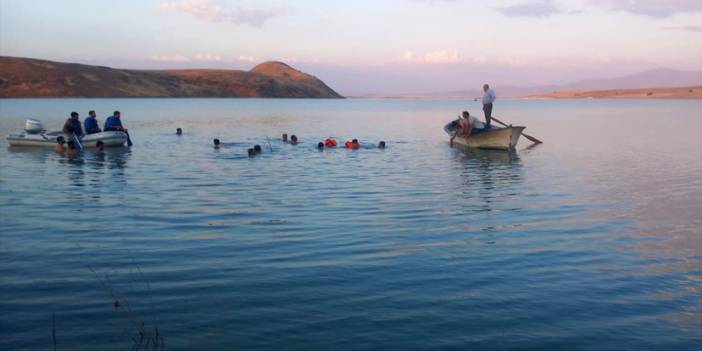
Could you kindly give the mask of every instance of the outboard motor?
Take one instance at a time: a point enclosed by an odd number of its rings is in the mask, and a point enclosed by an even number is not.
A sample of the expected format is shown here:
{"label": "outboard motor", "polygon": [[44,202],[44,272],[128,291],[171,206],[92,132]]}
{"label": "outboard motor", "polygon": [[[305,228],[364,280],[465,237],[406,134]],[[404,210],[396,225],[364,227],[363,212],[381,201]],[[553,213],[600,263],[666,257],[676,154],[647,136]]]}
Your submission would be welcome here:
{"label": "outboard motor", "polygon": [[25,131],[29,134],[37,134],[43,131],[44,130],[41,121],[34,119],[27,119],[26,122],[25,127]]}

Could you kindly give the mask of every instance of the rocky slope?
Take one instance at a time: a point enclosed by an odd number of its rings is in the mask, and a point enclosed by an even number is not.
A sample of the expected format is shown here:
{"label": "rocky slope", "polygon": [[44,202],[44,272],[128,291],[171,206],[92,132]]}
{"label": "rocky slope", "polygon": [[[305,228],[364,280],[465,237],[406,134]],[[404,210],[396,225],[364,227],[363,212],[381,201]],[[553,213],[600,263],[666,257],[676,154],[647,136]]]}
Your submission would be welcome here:
{"label": "rocky slope", "polygon": [[56,62],[35,59],[11,57],[0,57],[0,97],[193,97],[255,97],[278,98],[343,98],[316,77],[297,70],[281,62],[266,62],[258,65],[249,71],[233,70],[192,69],[184,70],[137,70],[115,69],[108,67]]}

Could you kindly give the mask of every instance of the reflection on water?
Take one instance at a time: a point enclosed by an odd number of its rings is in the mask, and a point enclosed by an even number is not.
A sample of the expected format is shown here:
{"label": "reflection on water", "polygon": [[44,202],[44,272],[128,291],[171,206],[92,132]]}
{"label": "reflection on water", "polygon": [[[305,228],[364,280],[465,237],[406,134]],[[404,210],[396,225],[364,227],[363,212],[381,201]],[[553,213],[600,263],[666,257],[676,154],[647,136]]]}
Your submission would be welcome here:
{"label": "reflection on water", "polygon": [[[121,110],[136,144],[133,148],[109,148],[103,153],[88,149],[72,157],[41,148],[0,148],[0,349],[33,350],[51,346],[51,314],[56,312],[58,349],[111,350],[131,347],[131,328],[87,267],[108,278],[142,321],[160,329],[169,348],[178,349],[513,349],[694,349],[701,343],[702,211],[702,105],[677,101],[502,101],[498,107],[511,123],[525,124],[545,144],[512,152],[451,148],[441,126],[458,111],[472,108],[470,101],[352,100],[335,101],[208,99],[62,99],[58,100],[0,100],[0,135],[23,127],[22,111],[31,110],[48,125],[60,125],[56,110]],[[314,145],[332,134],[340,141],[357,138],[369,146],[385,139],[389,148],[327,149],[320,153]],[[297,134],[302,142],[295,147],[272,137],[284,132]],[[249,159],[245,149],[262,144],[263,154]],[[226,143],[219,151],[211,147],[215,136]],[[672,120],[671,124],[658,124],[661,114]],[[184,129],[182,137],[171,133],[176,126]]]}

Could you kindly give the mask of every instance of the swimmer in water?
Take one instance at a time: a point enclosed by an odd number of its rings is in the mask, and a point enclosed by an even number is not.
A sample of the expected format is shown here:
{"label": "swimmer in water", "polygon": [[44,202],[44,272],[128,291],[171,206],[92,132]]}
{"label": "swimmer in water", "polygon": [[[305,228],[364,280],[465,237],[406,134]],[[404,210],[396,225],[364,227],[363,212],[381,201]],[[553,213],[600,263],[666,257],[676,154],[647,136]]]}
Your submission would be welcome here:
{"label": "swimmer in water", "polygon": [[385,141],[380,141],[378,145],[378,148],[383,149],[387,146],[386,145]]}
{"label": "swimmer in water", "polygon": [[58,153],[63,153],[65,149],[64,146],[65,142],[65,138],[62,136],[58,136],[56,142],[57,140],[57,142],[55,146],[55,151]]}
{"label": "swimmer in water", "polygon": [[259,145],[255,145],[254,148],[254,150],[256,154],[260,154],[262,151],[262,147]]}
{"label": "swimmer in water", "polygon": [[96,145],[97,151],[102,152],[104,151],[104,142],[100,140],[99,139],[96,143]]}
{"label": "swimmer in water", "polygon": [[323,142],[319,142],[317,145],[317,146],[320,151],[324,149],[324,144]]}
{"label": "swimmer in water", "polygon": [[214,142],[214,147],[215,149],[219,149],[220,147],[220,140],[216,138],[212,141]]}
{"label": "swimmer in water", "polygon": [[182,130],[181,128],[177,128],[176,130],[176,134],[178,135],[182,135]]}
{"label": "swimmer in water", "polygon": [[68,155],[76,155],[77,151],[75,141],[71,140],[70,139],[67,143],[68,148],[67,146],[66,153]]}
{"label": "swimmer in water", "polygon": [[247,151],[249,157],[255,157],[256,153],[254,149],[253,148],[249,148]]}
{"label": "swimmer in water", "polygon": [[290,140],[290,144],[294,145],[298,144],[298,139],[296,135],[291,135]]}
{"label": "swimmer in water", "polygon": [[283,133],[282,136],[282,141],[287,143],[288,141],[288,135],[287,133]]}

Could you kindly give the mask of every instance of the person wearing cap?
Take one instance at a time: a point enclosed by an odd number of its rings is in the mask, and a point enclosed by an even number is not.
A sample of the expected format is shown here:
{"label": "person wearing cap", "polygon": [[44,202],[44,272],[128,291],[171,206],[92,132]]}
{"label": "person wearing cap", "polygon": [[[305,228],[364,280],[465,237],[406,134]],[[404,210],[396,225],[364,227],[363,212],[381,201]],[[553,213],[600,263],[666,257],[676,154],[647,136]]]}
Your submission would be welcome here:
{"label": "person wearing cap", "polygon": [[79,120],[79,114],[76,112],[72,112],[71,117],[66,120],[63,127],[63,133],[71,136],[74,134],[79,137],[84,135],[81,124]]}
{"label": "person wearing cap", "polygon": [[92,111],[89,111],[89,116],[85,118],[84,122],[85,132],[86,134],[90,134],[97,133],[101,132],[98,122],[96,118],[96,114],[94,110],[90,110]]}
{"label": "person wearing cap", "polygon": [[485,128],[490,130],[491,126],[491,116],[493,107],[493,103],[496,99],[496,95],[487,83],[483,85],[484,94],[482,99],[483,109],[485,116]]}
{"label": "person wearing cap", "polygon": [[123,127],[120,119],[122,114],[118,111],[114,111],[113,115],[107,118],[104,125],[104,131],[120,131],[127,132],[127,129]]}

